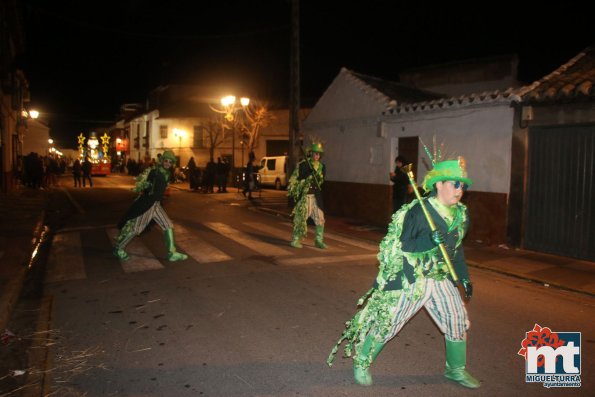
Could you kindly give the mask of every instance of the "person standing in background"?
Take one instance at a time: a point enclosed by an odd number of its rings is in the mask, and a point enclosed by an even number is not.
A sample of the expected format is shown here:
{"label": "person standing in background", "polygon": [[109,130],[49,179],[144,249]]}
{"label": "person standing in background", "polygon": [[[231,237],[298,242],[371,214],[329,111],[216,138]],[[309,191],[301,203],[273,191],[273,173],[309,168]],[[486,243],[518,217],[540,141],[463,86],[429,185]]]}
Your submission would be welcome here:
{"label": "person standing in background", "polygon": [[90,161],[88,156],[86,156],[82,164],[82,169],[83,177],[82,182],[84,188],[86,185],[86,180],[90,181],[89,182],[89,186],[93,188],[93,184],[91,176],[92,170],[92,165]]}
{"label": "person standing in background", "polygon": [[81,164],[79,159],[76,159],[73,164],[72,173],[73,173],[74,183],[74,187],[81,187],[81,171],[82,169]]}
{"label": "person standing in background", "polygon": [[393,205],[393,213],[399,210],[404,203],[405,205],[409,183],[408,178],[406,174],[403,170],[403,166],[407,164],[406,159],[400,155],[395,158],[395,170],[389,174],[390,179],[393,183],[393,195],[392,199]]}

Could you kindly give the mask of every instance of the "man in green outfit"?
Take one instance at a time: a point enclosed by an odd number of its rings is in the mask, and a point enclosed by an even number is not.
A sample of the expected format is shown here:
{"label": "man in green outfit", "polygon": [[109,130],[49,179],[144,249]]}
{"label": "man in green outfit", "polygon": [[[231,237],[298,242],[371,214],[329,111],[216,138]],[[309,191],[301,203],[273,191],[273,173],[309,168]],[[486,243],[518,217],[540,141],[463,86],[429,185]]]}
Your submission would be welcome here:
{"label": "man in green outfit", "polygon": [[347,324],[346,329],[330,354],[327,362],[330,366],[337,351],[343,341],[347,341],[345,356],[350,356],[353,349],[353,368],[355,381],[362,386],[372,385],[370,367],[383,348],[421,308],[425,308],[445,336],[446,360],[445,377],[469,388],[478,388],[481,383],[466,371],[466,334],[469,324],[466,308],[449,272],[446,262],[439,248],[440,243],[445,245],[448,255],[464,289],[466,299],[471,298],[472,288],[465,259],[462,242],[468,228],[469,222],[466,207],[460,202],[465,188],[473,183],[468,179],[464,158],[459,159],[433,162],[434,168],[424,177],[423,188],[430,193],[423,201],[437,228],[433,233],[418,199],[404,206],[394,214],[387,234],[381,242],[378,257],[380,265],[373,287],[359,300],[358,305],[365,304]]}
{"label": "man in green outfit", "polygon": [[146,170],[138,177],[134,191],[140,194],[118,224],[120,232],[116,239],[116,245],[113,253],[117,258],[128,261],[129,257],[124,249],[129,242],[143,231],[153,219],[163,229],[169,261],[187,260],[187,255],[177,252],[174,242],[173,223],[170,219],[161,205],[163,197],[171,176],[171,168],[175,166],[176,158],[172,151],[167,150],[159,157],[156,165]]}
{"label": "man in green outfit", "polygon": [[295,206],[292,211],[293,219],[293,227],[292,240],[290,245],[295,248],[302,248],[301,242],[307,233],[307,223],[308,217],[312,219],[315,225],[316,230],[315,239],[315,246],[322,249],[328,248],[323,240],[325,219],[323,210],[322,187],[326,173],[325,165],[320,160],[324,151],[321,143],[313,143],[310,150],[310,158],[305,159],[300,162],[294,171],[290,179],[288,187],[288,195],[294,200]]}

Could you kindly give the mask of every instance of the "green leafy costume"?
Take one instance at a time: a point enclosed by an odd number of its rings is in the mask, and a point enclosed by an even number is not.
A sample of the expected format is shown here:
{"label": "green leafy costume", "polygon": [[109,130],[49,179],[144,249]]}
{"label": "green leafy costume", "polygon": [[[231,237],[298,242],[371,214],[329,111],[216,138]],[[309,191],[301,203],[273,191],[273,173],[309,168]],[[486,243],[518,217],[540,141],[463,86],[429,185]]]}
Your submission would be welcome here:
{"label": "green leafy costume", "polygon": [[[394,213],[386,235],[380,244],[378,256],[379,270],[373,286],[358,302],[359,311],[346,324],[346,328],[332,350],[326,362],[330,367],[342,343],[346,342],[344,357],[353,357],[354,374],[357,384],[372,385],[369,367],[385,345],[421,307],[425,306],[446,336],[447,356],[447,369],[444,375],[467,387],[479,387],[479,382],[465,371],[466,330],[468,325],[467,314],[459,294],[454,287],[448,269],[435,240],[419,201],[415,200]],[[462,244],[469,224],[466,208],[461,202],[451,206],[442,205],[434,192],[423,202],[439,231],[458,276],[470,285]],[[448,164],[448,178],[437,181],[465,179],[467,184],[471,182],[458,164]],[[438,174],[428,173],[431,178],[439,178],[447,173]],[[445,168],[445,164],[437,163],[436,168]],[[430,180],[428,187],[432,188],[435,182]],[[441,300],[447,295],[446,304]],[[444,321],[445,316],[451,321]],[[436,302],[444,304],[439,306]]]}
{"label": "green leafy costume", "polygon": [[174,261],[187,259],[187,255],[177,252],[174,242],[173,224],[163,209],[160,204],[170,179],[170,169],[163,166],[163,161],[169,161],[170,167],[175,165],[176,160],[172,151],[165,151],[161,157],[158,164],[145,170],[137,177],[135,186],[132,190],[140,194],[139,195],[117,225],[121,230],[116,239],[116,245],[113,253],[117,258],[128,261],[129,257],[124,248],[133,238],[144,230],[150,221],[154,219],[164,231],[165,241],[168,253],[168,260]]}
{"label": "green leafy costume", "polygon": [[[288,187],[288,196],[292,199],[295,204],[291,214],[293,218],[293,239],[291,245],[297,248],[301,248],[301,241],[307,234],[307,220],[311,216],[316,226],[315,245],[319,248],[326,248],[326,244],[323,242],[324,224],[322,189],[326,172],[325,166],[322,162],[305,159],[300,162],[295,168],[289,180]],[[322,145],[319,142],[312,145],[311,152],[316,153],[323,153]]]}

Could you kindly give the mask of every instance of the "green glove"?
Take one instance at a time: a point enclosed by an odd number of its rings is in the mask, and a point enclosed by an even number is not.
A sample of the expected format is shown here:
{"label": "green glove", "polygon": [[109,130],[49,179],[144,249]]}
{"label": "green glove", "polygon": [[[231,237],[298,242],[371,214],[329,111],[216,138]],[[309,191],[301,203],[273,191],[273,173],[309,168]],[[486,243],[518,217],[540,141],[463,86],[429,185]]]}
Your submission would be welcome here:
{"label": "green glove", "polygon": [[436,245],[437,246],[444,242],[444,238],[440,230],[437,229],[432,232],[432,240]]}
{"label": "green glove", "polygon": [[463,286],[465,293],[465,298],[469,299],[472,297],[473,291],[473,286],[470,280],[468,279],[462,279],[461,282]]}

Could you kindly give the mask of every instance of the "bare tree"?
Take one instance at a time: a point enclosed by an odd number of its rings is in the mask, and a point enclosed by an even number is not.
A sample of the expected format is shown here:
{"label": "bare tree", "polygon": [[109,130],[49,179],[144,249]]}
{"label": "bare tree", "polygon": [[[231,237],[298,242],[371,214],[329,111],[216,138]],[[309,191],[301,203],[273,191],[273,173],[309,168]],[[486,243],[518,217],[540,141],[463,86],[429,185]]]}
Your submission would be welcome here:
{"label": "bare tree", "polygon": [[247,140],[247,144],[248,152],[254,151],[256,145],[257,145],[260,132],[262,129],[268,127],[275,118],[268,109],[267,104],[254,101],[244,111],[243,113],[245,117],[242,117],[239,126],[239,128],[242,134]]}
{"label": "bare tree", "polygon": [[214,153],[216,148],[222,144],[225,139],[225,130],[230,128],[224,121],[222,118],[214,118],[209,120],[204,124],[200,126],[203,131],[207,137],[208,141],[207,145],[209,150],[210,160],[212,162],[214,162]]}

